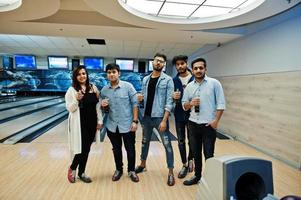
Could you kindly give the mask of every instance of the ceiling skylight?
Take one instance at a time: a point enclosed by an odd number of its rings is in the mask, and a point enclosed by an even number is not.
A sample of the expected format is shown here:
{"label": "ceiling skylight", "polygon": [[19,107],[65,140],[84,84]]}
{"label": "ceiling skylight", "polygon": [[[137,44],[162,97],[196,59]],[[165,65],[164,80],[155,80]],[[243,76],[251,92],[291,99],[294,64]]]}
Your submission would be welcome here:
{"label": "ceiling skylight", "polygon": [[196,10],[198,6],[196,5],[187,4],[171,3],[166,2],[162,8],[159,14],[163,15],[167,15],[172,16],[172,15],[177,16],[188,17],[192,12]]}
{"label": "ceiling skylight", "polygon": [[[264,2],[266,0],[119,0],[119,2],[125,9],[133,14],[150,19],[155,21],[170,20],[174,22],[177,20],[181,20],[181,22],[192,20],[200,20],[205,19],[214,18],[214,21],[218,21],[227,18],[235,17],[239,14],[243,14],[255,8]],[[220,16],[220,19],[216,18]]]}
{"label": "ceiling skylight", "polygon": [[232,9],[232,8],[215,7],[207,6],[201,6],[197,11],[192,14],[192,17],[195,18],[195,17],[199,18],[203,18],[217,16],[229,13]]}
{"label": "ceiling skylight", "polygon": [[22,0],[0,0],[0,12],[10,11],[16,9],[21,6],[22,2]]}
{"label": "ceiling skylight", "polygon": [[[249,0],[206,0],[203,5],[207,5],[211,6],[222,7],[235,8],[248,1]],[[251,0],[250,2],[252,2]]]}
{"label": "ceiling skylight", "polygon": [[136,10],[137,10],[144,13],[149,14],[154,14],[156,15],[159,11],[162,5],[162,2],[155,1],[143,0],[127,0],[126,3],[128,5]]}

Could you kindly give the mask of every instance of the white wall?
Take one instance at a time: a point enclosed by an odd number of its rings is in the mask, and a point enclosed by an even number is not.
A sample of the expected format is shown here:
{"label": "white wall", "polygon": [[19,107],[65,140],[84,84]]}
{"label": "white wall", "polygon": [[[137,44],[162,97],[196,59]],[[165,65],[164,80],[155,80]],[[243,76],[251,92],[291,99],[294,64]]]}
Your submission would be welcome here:
{"label": "white wall", "polygon": [[[229,134],[237,139],[258,149],[299,169],[301,158],[296,152],[300,152],[300,118],[296,117],[296,113],[300,113],[300,83],[301,61],[301,9],[295,9],[300,12],[295,16],[280,22],[278,16],[264,23],[270,23],[267,28],[262,29],[260,22],[250,25],[258,31],[248,35],[219,47],[214,47],[205,52],[202,48],[196,53],[189,57],[189,61],[193,60],[197,57],[202,57],[206,59],[208,63],[207,67],[209,76],[216,77],[220,80],[224,88],[227,106],[226,110],[219,126],[219,131]],[[284,129],[283,124],[290,124]],[[255,134],[253,130],[257,130]]]}
{"label": "white wall", "polygon": [[201,50],[189,57],[189,62],[190,61],[199,56],[204,57],[208,63],[208,74],[213,77],[237,75],[254,74],[276,72],[301,70],[301,15],[297,17],[283,22],[270,28],[261,31],[254,34],[243,37],[235,41],[229,43],[205,54],[200,55]]}

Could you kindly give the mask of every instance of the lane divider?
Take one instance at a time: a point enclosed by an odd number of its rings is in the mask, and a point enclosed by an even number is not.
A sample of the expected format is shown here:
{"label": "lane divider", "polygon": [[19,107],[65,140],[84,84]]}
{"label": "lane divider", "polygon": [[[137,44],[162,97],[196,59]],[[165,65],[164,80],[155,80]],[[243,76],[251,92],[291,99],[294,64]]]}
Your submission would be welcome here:
{"label": "lane divider", "polygon": [[1,140],[0,141],[1,142],[4,144],[15,144],[20,141],[27,137],[35,139],[36,138],[51,128],[55,126],[65,119],[67,119],[68,115],[68,111],[65,109],[64,110],[56,114],[51,116],[46,119],[41,121],[22,130],[15,133],[8,137]]}

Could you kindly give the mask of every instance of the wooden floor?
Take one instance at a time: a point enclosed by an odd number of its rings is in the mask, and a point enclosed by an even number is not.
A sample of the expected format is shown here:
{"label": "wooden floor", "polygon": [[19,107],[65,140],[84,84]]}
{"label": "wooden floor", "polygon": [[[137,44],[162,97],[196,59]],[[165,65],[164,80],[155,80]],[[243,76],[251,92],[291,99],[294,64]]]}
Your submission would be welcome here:
{"label": "wooden floor", "polygon": [[[13,200],[52,199],[105,199],[112,200],[129,199],[133,200],[138,199],[152,200],[157,199],[163,200],[168,199],[173,200],[178,199],[182,200],[195,198],[197,186],[193,186],[187,187],[182,184],[183,180],[177,179],[175,186],[171,187],[167,186],[167,171],[165,159],[165,153],[161,144],[157,142],[151,143],[147,165],[148,171],[140,175],[140,183],[132,183],[125,173],[119,182],[111,182],[111,176],[115,169],[111,147],[107,137],[103,143],[97,144],[93,144],[86,170],[87,174],[92,177],[94,183],[86,184],[78,181],[74,184],[70,184],[66,179],[67,169],[70,164],[69,154],[67,142],[66,121],[60,124],[60,125],[46,133],[31,143],[25,143],[13,145],[6,145],[0,144],[0,200],[13,199]],[[226,140],[217,140],[215,155],[234,154],[256,156],[273,161],[273,166],[274,190],[276,196],[281,197],[292,194],[301,196],[301,172],[267,156],[243,144],[236,141]],[[174,153],[175,157],[175,173],[177,174],[181,166],[179,153],[176,142],[173,142]],[[136,141],[136,155],[138,164],[141,145],[141,130],[138,130]]]}

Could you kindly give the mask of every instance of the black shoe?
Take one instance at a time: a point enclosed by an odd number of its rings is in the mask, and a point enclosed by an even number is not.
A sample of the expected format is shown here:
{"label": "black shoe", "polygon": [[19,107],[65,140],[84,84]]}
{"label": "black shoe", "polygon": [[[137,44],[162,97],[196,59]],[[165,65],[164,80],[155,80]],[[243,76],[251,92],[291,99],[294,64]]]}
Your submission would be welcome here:
{"label": "black shoe", "polygon": [[179,177],[180,179],[186,177],[186,176],[188,172],[188,167],[184,166],[183,166],[178,175],[178,179]]}
{"label": "black shoe", "polygon": [[201,178],[199,177],[193,176],[189,179],[184,181],[183,184],[187,186],[193,185],[198,183]]}
{"label": "black shoe", "polygon": [[92,182],[91,178],[86,175],[84,174],[86,173],[82,173],[82,175],[79,175],[79,179],[84,182],[87,183],[91,183]]}
{"label": "black shoe", "polygon": [[146,170],[146,168],[139,165],[139,167],[138,165],[135,169],[136,174],[143,172],[147,171]]}
{"label": "black shoe", "polygon": [[123,172],[118,170],[116,170],[113,175],[112,177],[112,181],[118,181],[121,177],[123,174]]}
{"label": "black shoe", "polygon": [[128,174],[128,175],[131,179],[133,182],[139,182],[139,178],[135,172],[136,171],[130,171]]}

